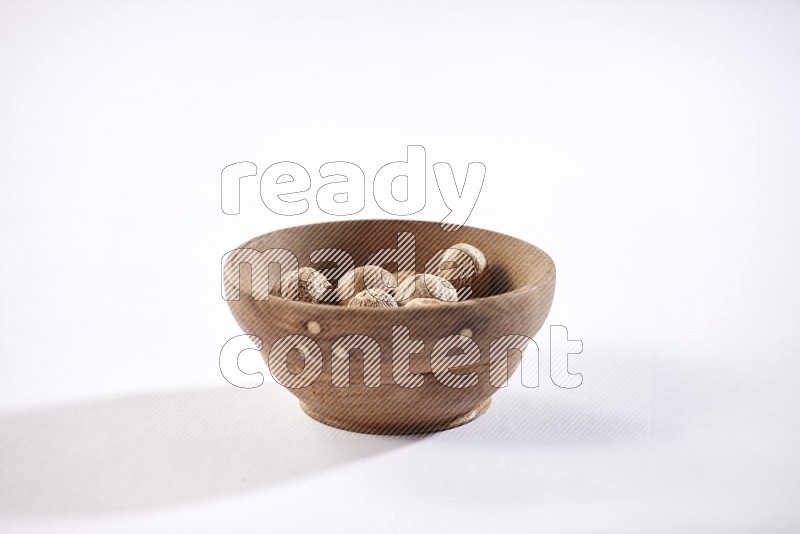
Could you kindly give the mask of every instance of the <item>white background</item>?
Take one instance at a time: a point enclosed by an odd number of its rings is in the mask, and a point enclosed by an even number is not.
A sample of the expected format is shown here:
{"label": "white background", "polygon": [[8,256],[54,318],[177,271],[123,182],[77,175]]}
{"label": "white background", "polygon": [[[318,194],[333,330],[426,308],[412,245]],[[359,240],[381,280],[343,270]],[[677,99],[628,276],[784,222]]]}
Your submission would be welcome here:
{"label": "white background", "polygon": [[[797,205],[800,194],[800,4],[789,2],[330,2],[72,2],[5,1],[0,4],[0,210],[3,292],[0,301],[0,530],[11,532],[263,531],[388,532],[797,532],[800,528],[800,459]],[[314,207],[294,219],[271,214],[259,200],[257,178],[243,181],[242,214],[228,217],[220,209],[220,170],[230,163],[249,159],[263,169],[285,159],[305,165],[317,190],[320,164],[341,159],[359,164],[370,179],[381,165],[404,158],[409,143],[426,147],[429,165],[446,160],[461,177],[472,160],[486,164],[486,182],[469,224],[508,233],[539,245],[555,259],[559,276],[554,307],[537,340],[542,352],[540,388],[523,388],[519,372],[484,417],[465,427],[419,439],[364,436],[324,427],[303,415],[293,397],[270,380],[256,390],[236,390],[219,375],[218,358],[223,342],[240,332],[219,294],[219,260],[225,252],[264,231],[332,219]],[[578,389],[559,389],[549,381],[548,326],[560,324],[585,345],[569,366],[584,377]],[[429,169],[428,205],[421,217],[437,221],[446,213]],[[265,370],[252,350],[241,358],[244,368]],[[364,217],[382,217],[368,190]]]}

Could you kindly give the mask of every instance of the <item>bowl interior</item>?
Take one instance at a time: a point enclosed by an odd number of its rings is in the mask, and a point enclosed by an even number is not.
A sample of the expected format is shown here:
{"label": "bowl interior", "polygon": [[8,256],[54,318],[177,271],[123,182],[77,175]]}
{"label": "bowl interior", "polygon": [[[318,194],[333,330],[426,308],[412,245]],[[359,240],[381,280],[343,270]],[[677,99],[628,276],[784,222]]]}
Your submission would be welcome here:
{"label": "bowl interior", "polygon": [[[239,247],[262,251],[268,249],[286,249],[295,255],[300,266],[312,266],[318,269],[334,267],[334,263],[316,263],[311,260],[312,251],[330,248],[343,250],[352,257],[355,266],[363,265],[381,249],[393,249],[413,243],[416,272],[424,272],[428,261],[439,251],[457,243],[465,242],[475,246],[485,254],[488,265],[487,285],[476,287],[472,299],[495,295],[551,283],[555,275],[555,268],[552,260],[544,251],[524,241],[492,231],[465,226],[455,231],[445,231],[438,222],[398,220],[359,220],[315,224],[293,227],[268,233],[250,240]],[[250,275],[243,270],[240,286],[245,295],[250,293]],[[277,265],[270,265],[270,279],[275,280],[278,274]],[[398,266],[391,261],[382,266],[395,273]]]}

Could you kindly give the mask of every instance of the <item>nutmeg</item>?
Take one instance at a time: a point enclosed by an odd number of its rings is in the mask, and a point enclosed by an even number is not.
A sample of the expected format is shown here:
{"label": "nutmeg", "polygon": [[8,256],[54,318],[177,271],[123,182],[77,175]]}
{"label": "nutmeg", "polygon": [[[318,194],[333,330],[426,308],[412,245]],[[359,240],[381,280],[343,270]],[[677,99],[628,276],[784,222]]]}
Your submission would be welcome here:
{"label": "nutmeg", "polygon": [[385,290],[378,288],[365,289],[357,294],[349,300],[347,306],[352,307],[390,308],[398,307],[397,303],[391,295]]}
{"label": "nutmeg", "polygon": [[[448,280],[458,290],[469,287],[473,289],[477,285],[485,281],[488,264],[484,254],[476,247],[467,243],[458,243],[441,252],[441,256],[437,261],[433,261],[431,272]],[[465,290],[458,293],[461,301],[468,295]]]}
{"label": "nutmeg", "polygon": [[361,292],[366,289],[381,289],[388,293],[392,292],[397,285],[397,281],[393,274],[379,266],[371,265],[357,267],[347,272],[339,279],[336,292],[340,304],[347,305],[350,299]]}
{"label": "nutmeg", "polygon": [[307,302],[319,302],[322,298],[326,290],[332,287],[331,284],[322,273],[310,267],[301,267],[301,268],[290,271],[283,275],[278,283],[275,284],[270,292],[271,295],[279,296],[286,300],[297,300]]}
{"label": "nutmeg", "polygon": [[450,302],[454,302],[458,300],[458,295],[456,290],[450,282],[441,277],[431,274],[419,274],[408,278],[395,290],[395,300],[402,305],[411,299],[420,298],[433,298],[441,301]]}
{"label": "nutmeg", "polygon": [[407,278],[415,276],[417,274],[415,271],[409,270],[402,270],[398,272],[397,281],[398,285],[402,284]]}

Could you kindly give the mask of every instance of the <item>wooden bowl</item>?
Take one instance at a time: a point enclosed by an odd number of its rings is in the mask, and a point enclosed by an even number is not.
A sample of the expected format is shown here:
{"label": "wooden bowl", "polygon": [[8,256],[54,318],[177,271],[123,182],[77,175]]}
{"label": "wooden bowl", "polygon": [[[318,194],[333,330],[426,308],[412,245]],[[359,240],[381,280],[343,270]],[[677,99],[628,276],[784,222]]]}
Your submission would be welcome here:
{"label": "wooden bowl", "polygon": [[[254,250],[285,249],[295,254],[300,266],[325,267],[312,264],[309,254],[316,249],[337,248],[349,253],[358,267],[379,249],[397,248],[400,231],[414,234],[417,272],[424,272],[426,262],[435,252],[460,242],[470,243],[484,252],[489,266],[484,283],[468,301],[431,306],[408,308],[359,308],[285,300],[270,296],[267,301],[252,298],[254,283],[263,283],[265,269],[258,270],[252,277],[250,265],[229,254],[224,266],[224,283],[230,309],[244,332],[262,340],[261,352],[273,375],[279,378],[275,367],[281,347],[285,348],[288,336],[305,336],[318,345],[321,356],[309,361],[299,350],[284,351],[283,372],[319,374],[317,379],[303,387],[287,388],[300,399],[301,407],[309,416],[328,425],[352,431],[381,434],[407,434],[444,430],[472,421],[488,409],[492,394],[502,387],[505,370],[509,378],[519,365],[522,351],[509,351],[505,369],[497,362],[491,366],[494,378],[490,379],[490,351],[492,341],[507,335],[535,336],[549,312],[555,289],[555,264],[545,252],[527,242],[491,231],[466,226],[452,232],[444,231],[439,223],[401,220],[358,220],[300,226],[263,234],[237,248]],[[470,336],[480,350],[480,358],[458,368],[450,368],[452,373],[479,377],[470,387],[453,387],[452,382],[444,383],[434,373],[430,358],[437,341],[452,335]],[[412,340],[424,341],[424,350],[409,357],[409,371],[422,378],[421,387],[406,387],[395,382],[393,372],[400,359],[393,356],[393,327],[407,327]],[[371,387],[365,384],[365,354],[357,349],[344,353],[336,340],[349,335],[367,335],[376,341],[380,350],[380,371],[370,377],[372,386],[379,378],[379,387]],[[340,388],[342,359],[349,361],[349,384]],[[238,300],[229,289],[238,282]],[[375,352],[367,364],[376,365]],[[272,345],[277,347],[270,363]],[[461,354],[456,348],[450,354]]]}

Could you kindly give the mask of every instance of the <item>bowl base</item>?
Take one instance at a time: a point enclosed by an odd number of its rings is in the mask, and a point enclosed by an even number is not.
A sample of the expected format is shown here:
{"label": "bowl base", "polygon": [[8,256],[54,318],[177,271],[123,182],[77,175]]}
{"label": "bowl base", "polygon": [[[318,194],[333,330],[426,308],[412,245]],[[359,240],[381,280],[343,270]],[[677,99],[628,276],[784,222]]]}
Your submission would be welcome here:
{"label": "bowl base", "polygon": [[318,412],[300,400],[300,406],[307,415],[319,422],[332,427],[358,433],[389,435],[402,435],[431,433],[451,429],[468,423],[485,414],[491,403],[490,397],[474,408],[465,413],[450,419],[431,424],[427,423],[419,423],[388,425],[376,423],[366,423],[350,421]]}

